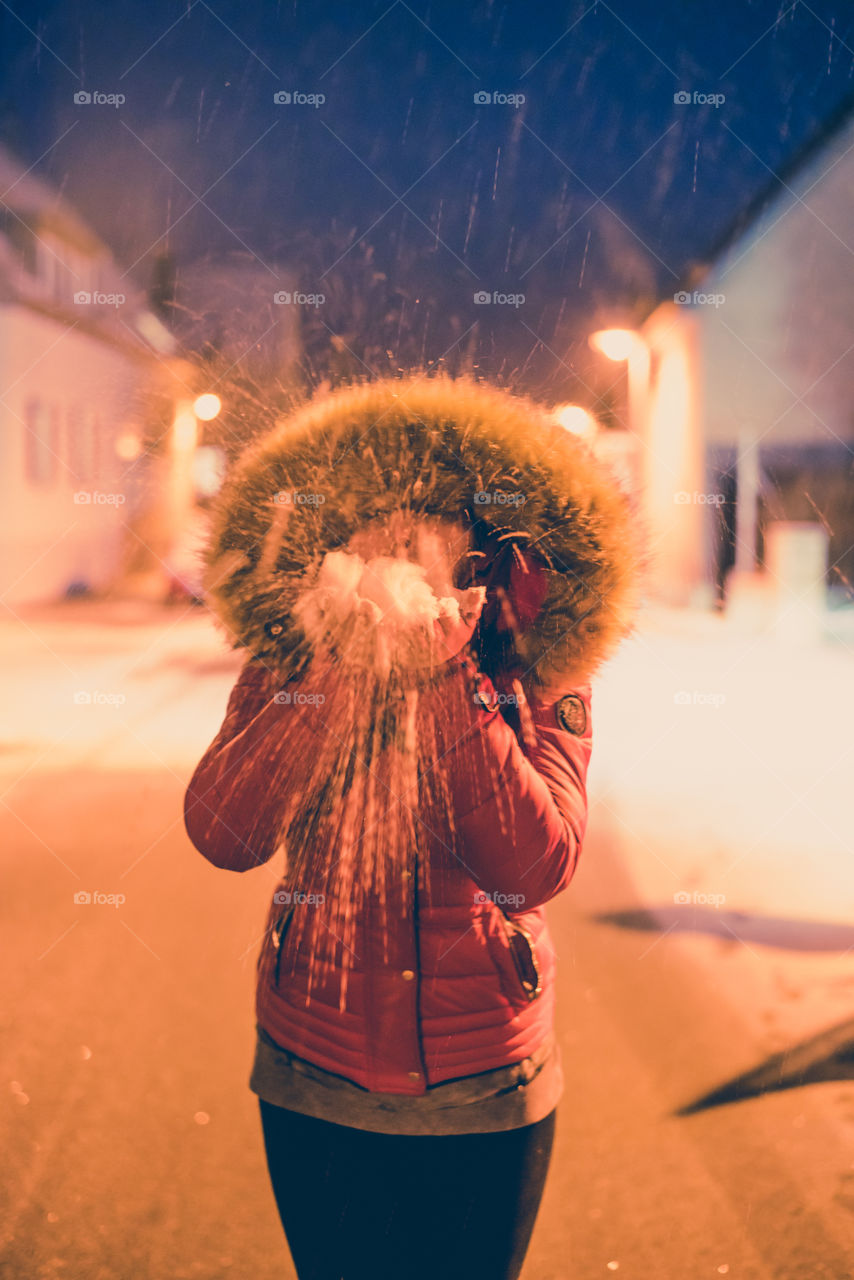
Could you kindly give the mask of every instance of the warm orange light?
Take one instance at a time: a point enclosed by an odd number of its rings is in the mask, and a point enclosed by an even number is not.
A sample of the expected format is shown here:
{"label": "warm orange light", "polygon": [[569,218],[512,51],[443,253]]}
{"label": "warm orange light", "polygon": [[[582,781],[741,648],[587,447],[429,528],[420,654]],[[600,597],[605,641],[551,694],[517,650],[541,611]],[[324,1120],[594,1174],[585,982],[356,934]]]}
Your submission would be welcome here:
{"label": "warm orange light", "polygon": [[177,413],[173,425],[175,446],[181,451],[188,452],[195,448],[197,441],[197,422],[195,412],[184,407]]}
{"label": "warm orange light", "polygon": [[592,348],[614,361],[628,360],[643,342],[639,335],[633,330],[615,328],[596,331],[590,335],[589,342]]}
{"label": "warm orange light", "polygon": [[584,438],[590,438],[596,433],[598,426],[597,420],[589,411],[578,405],[572,404],[558,405],[552,412],[553,417],[556,422],[567,430]]}
{"label": "warm orange light", "polygon": [[202,421],[209,421],[214,419],[219,413],[222,406],[220,398],[215,393],[204,393],[195,400],[193,407],[193,411],[196,417]]}
{"label": "warm orange light", "polygon": [[127,431],[118,436],[115,442],[115,451],[120,460],[130,462],[139,457],[142,451],[142,443],[138,435],[131,431]]}

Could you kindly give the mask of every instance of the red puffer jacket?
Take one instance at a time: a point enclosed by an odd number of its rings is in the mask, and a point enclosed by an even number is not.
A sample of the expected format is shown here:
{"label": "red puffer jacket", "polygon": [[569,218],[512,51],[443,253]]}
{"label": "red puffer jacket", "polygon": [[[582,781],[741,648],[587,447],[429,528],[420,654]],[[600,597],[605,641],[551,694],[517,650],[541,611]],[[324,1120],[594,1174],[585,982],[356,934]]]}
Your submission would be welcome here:
{"label": "red puffer jacket", "polygon": [[[522,1061],[542,1044],[553,1026],[555,961],[543,905],[567,887],[575,871],[587,822],[586,775],[592,745],[589,684],[578,685],[553,702],[530,702],[537,742],[523,747],[499,711],[492,684],[480,676],[484,706],[475,705],[470,696],[448,702],[465,709],[446,727],[448,756],[461,764],[451,770],[458,856],[451,853],[446,835],[429,820],[430,883],[411,918],[393,919],[389,937],[372,926],[370,910],[359,919],[345,1010],[340,1011],[337,973],[308,988],[308,965],[288,951],[288,925],[294,908],[282,880],[274,893],[258,963],[256,1013],[258,1022],[275,1041],[298,1056],[374,1091],[419,1095],[430,1085]],[[232,692],[223,726],[196,769],[185,797],[185,826],[194,846],[216,866],[242,872],[272,858],[279,796],[264,768],[264,741],[269,733],[285,731],[294,706],[274,701],[275,687],[262,663],[248,660]],[[443,680],[461,682],[466,678],[459,663],[451,663]],[[448,687],[440,682],[432,696],[445,697]],[[240,769],[241,786],[226,786]],[[248,833],[269,830],[268,841]],[[414,876],[401,859],[403,877]]]}

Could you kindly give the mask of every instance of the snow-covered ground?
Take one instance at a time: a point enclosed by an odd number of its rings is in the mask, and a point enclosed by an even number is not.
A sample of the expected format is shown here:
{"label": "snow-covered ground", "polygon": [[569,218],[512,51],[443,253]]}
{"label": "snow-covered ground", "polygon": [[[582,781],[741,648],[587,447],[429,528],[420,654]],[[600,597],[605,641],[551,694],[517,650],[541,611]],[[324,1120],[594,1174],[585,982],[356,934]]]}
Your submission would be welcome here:
{"label": "snow-covered ground", "polygon": [[[701,967],[719,1008],[726,1006],[745,1043],[772,1054],[850,1020],[854,1009],[854,736],[854,614],[850,609],[827,613],[822,636],[808,640],[757,632],[747,621],[685,610],[647,609],[638,630],[594,683],[593,718],[594,748],[589,775],[590,823],[614,841],[627,882],[624,901],[615,901],[612,883],[598,885],[596,865],[585,867],[601,915],[628,913],[622,924],[647,931],[637,939],[643,956],[659,945]],[[648,915],[645,925],[630,918],[639,908]]]}
{"label": "snow-covered ground", "polygon": [[[713,614],[648,609],[637,634],[595,682],[590,829],[574,884],[548,908],[559,962],[558,1024],[569,1084],[555,1165],[524,1275],[564,1280],[569,1249],[573,1277],[596,1277],[616,1263],[627,1276],[732,1274],[755,1280],[844,1275],[854,1242],[851,1145],[854,1105],[845,1055],[854,999],[850,821],[847,816],[854,637],[850,634],[798,646],[750,635]],[[0,620],[6,734],[0,755],[7,879],[3,925],[13,954],[3,1066],[10,1089],[0,1137],[13,1162],[8,1233],[14,1274],[162,1276],[288,1275],[249,1090],[253,965],[274,871],[236,878],[211,867],[193,851],[181,827],[181,799],[193,767],[219,727],[241,657],[229,650],[203,610],[133,602],[79,602],[25,611]],[[823,1082],[680,1118],[672,1111],[784,1050],[793,1074],[808,1061],[825,1072]],[[72,901],[77,889],[121,890],[127,903],[98,910]],[[827,1031],[816,1051],[797,1044]]]}
{"label": "snow-covered ground", "polygon": [[9,773],[36,766],[42,772],[90,763],[101,770],[164,767],[182,769],[203,751],[221,723],[230,687],[243,661],[214,629],[205,609],[182,604],[168,607],[142,600],[79,601],[22,609],[0,620],[5,731],[0,764]]}
{"label": "snow-covered ground", "polygon": [[854,920],[854,734],[854,632],[850,610],[828,615],[826,635],[811,642],[754,632],[717,614],[648,608],[637,631],[594,684],[594,750],[590,771],[590,794],[626,832],[632,873],[643,901],[665,901],[679,893],[695,895],[701,904],[748,912],[837,921]]}
{"label": "snow-covered ground", "polygon": [[[594,748],[589,779],[594,822],[606,820],[625,835],[625,856],[641,901],[663,903],[687,893],[703,906],[831,922],[854,920],[854,733],[854,611],[829,612],[826,638],[801,644],[754,633],[715,613],[647,607],[636,633],[594,681]],[[164,765],[177,770],[192,764],[220,726],[229,690],[241,663],[201,608],[128,601],[70,602],[30,609],[0,619],[6,734],[0,759],[9,773],[34,766],[46,771],[89,760],[103,769]]]}

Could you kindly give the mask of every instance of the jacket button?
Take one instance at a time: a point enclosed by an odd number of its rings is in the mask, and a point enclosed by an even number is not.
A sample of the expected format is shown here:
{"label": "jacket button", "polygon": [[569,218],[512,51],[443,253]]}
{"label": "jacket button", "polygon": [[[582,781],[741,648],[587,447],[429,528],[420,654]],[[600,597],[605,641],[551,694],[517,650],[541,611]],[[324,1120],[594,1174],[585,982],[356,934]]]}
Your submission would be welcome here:
{"label": "jacket button", "polygon": [[421,1073],[418,1071],[409,1071],[408,1075],[410,1079],[417,1080],[421,1078]]}
{"label": "jacket button", "polygon": [[406,981],[410,981],[414,979],[415,975],[414,971],[407,969],[402,972],[402,978]]}

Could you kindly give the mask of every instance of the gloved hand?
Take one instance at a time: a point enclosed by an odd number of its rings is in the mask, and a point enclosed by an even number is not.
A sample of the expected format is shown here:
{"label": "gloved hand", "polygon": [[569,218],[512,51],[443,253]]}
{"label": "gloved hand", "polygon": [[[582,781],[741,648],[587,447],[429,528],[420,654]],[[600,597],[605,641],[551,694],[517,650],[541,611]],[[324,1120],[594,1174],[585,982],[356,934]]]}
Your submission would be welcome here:
{"label": "gloved hand", "polygon": [[459,614],[457,618],[449,614],[444,614],[437,619],[433,627],[436,657],[438,661],[448,661],[466,649],[478,624],[487,598],[486,589],[482,587],[474,587],[464,591],[454,593],[459,606]]}
{"label": "gloved hand", "polygon": [[480,664],[504,693],[509,691],[504,686],[528,674],[525,663],[520,655],[520,639],[536,620],[548,592],[549,572],[544,560],[523,546],[525,539],[520,535],[498,537],[491,533],[478,549],[479,566],[474,569],[472,580],[487,588],[487,600],[474,638]]}
{"label": "gloved hand", "polygon": [[490,566],[487,590],[489,604],[484,617],[486,623],[492,622],[499,631],[524,632],[533,624],[540,610],[548,588],[547,572],[541,560],[509,540],[505,549],[497,554]]}

